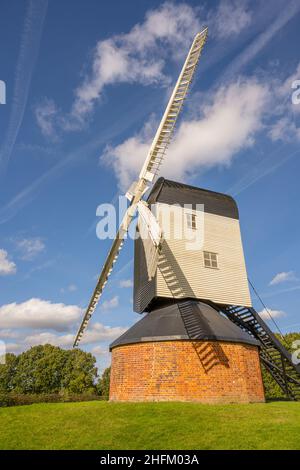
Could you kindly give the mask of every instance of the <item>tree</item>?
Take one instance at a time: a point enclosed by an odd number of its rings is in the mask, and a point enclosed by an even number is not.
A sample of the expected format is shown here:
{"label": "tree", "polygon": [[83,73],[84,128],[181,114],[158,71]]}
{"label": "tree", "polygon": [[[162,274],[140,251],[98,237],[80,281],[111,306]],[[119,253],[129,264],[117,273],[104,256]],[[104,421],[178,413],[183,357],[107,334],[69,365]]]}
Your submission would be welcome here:
{"label": "tree", "polygon": [[95,381],[97,377],[97,369],[95,366],[96,360],[94,356],[90,353],[85,352],[79,349],[74,349],[67,352],[67,359],[64,365],[63,373],[62,386],[64,389],[71,393],[94,393],[96,390]]}
{"label": "tree", "polygon": [[101,396],[106,399],[110,399],[109,398],[110,376],[111,368],[109,367],[105,369],[97,385],[97,390],[100,396]]}
{"label": "tree", "polygon": [[15,377],[18,364],[18,356],[11,353],[7,353],[5,357],[5,364],[0,364],[0,393],[6,393],[10,392],[14,389],[15,385]]}
{"label": "tree", "polygon": [[[267,398],[286,398],[286,396],[280,387],[267,370],[262,366],[262,375],[265,389],[265,393]],[[277,338],[290,353],[292,353],[296,350],[293,347],[293,343],[300,340],[300,333],[294,333],[288,333],[282,336],[284,338],[277,334]],[[297,348],[300,349],[300,346]]]}
{"label": "tree", "polygon": [[49,344],[33,347],[17,356],[10,354],[6,354],[6,364],[0,367],[0,373],[1,391],[8,392],[13,391],[19,393],[29,394],[52,393],[95,393],[96,389],[97,369],[95,366],[96,360],[92,354],[79,350],[65,350]]}

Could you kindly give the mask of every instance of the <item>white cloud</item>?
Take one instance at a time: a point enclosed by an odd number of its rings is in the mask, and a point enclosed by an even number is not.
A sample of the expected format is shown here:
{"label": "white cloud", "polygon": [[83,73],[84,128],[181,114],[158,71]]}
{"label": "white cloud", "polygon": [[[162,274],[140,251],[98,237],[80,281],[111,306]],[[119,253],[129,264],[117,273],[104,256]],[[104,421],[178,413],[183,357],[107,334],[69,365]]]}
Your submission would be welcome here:
{"label": "white cloud", "polygon": [[143,85],[156,84],[166,84],[170,81],[163,71],[169,53],[173,57],[178,57],[178,51],[183,49],[184,53],[193,37],[201,28],[196,9],[186,4],[175,4],[167,2],[156,9],[147,12],[144,22],[136,25],[126,34],[117,35],[103,41],[98,41],[94,54],[91,75],[87,77],[82,85],[77,88],[75,101],[72,111],[73,115],[81,119],[93,108],[94,104],[100,97],[104,86],[116,83],[139,83]]}
{"label": "white cloud", "polygon": [[283,272],[277,273],[274,277],[270,282],[269,285],[276,285],[284,282],[291,281],[297,281],[298,279],[293,271],[289,271],[287,272]]}
{"label": "white cloud", "polygon": [[38,238],[32,238],[17,240],[16,243],[17,250],[21,253],[21,258],[28,261],[32,260],[37,255],[45,250],[45,245],[41,238],[36,237]]}
{"label": "white cloud", "polygon": [[[168,154],[161,171],[166,177],[182,180],[200,170],[217,165],[229,165],[234,155],[241,150],[254,144],[255,135],[262,127],[262,122],[269,95],[268,87],[253,79],[244,80],[240,79],[226,86],[221,86],[215,93],[210,101],[202,104],[200,113],[195,109],[196,117],[181,123],[168,150]],[[147,154],[152,138],[147,128],[140,133],[126,140],[118,146],[107,148],[100,161],[112,164],[122,189],[126,189],[137,175]]]}
{"label": "white cloud", "polygon": [[106,356],[108,352],[109,351],[105,348],[101,346],[96,346],[91,350],[92,354],[93,354],[97,356]]}
{"label": "white cloud", "polygon": [[268,308],[269,309],[264,309],[258,313],[263,320],[271,320],[271,316],[273,319],[285,316],[286,316],[286,313],[283,311],[279,310],[275,310]]}
{"label": "white cloud", "polygon": [[133,287],[133,281],[130,279],[123,279],[125,280],[121,280],[119,284],[121,288],[129,288]]}
{"label": "white cloud", "polygon": [[104,341],[112,341],[124,333],[128,329],[123,327],[113,327],[105,326],[101,323],[97,322],[88,327],[85,332],[80,343],[87,344]]}
{"label": "white cloud", "polygon": [[118,296],[115,296],[109,300],[107,300],[101,303],[101,309],[106,310],[112,309],[118,307],[119,303],[119,299]]}
{"label": "white cloud", "polygon": [[7,251],[3,249],[0,249],[0,277],[2,274],[2,276],[14,274],[16,273],[16,265],[13,261],[9,260]]}
{"label": "white cloud", "polygon": [[91,72],[87,75],[75,91],[75,99],[69,113],[63,116],[58,111],[53,101],[47,100],[36,108],[37,123],[45,135],[53,134],[54,116],[56,120],[56,125],[67,131],[76,130],[84,125],[87,118],[102,95],[104,87],[117,83],[136,83],[144,85],[168,85],[169,77],[165,74],[164,69],[167,60],[171,58],[176,60],[186,53],[193,37],[202,28],[198,15],[198,9],[184,3],[174,4],[176,3],[165,2],[156,9],[147,11],[143,22],[135,25],[128,33],[116,35],[98,42],[94,50],[91,68]]}
{"label": "white cloud", "polygon": [[[38,324],[37,326],[31,322],[25,322],[22,320],[12,326],[18,330],[8,330],[10,329],[1,330],[0,337],[5,343],[6,351],[9,352],[19,353],[26,350],[31,347],[42,344],[50,344],[64,348],[72,347],[75,337],[74,333],[59,334],[48,331],[37,332],[33,330],[28,334],[28,330],[21,330],[20,328],[25,327],[39,328],[50,327],[47,323]],[[91,344],[98,343],[92,350],[93,354],[104,357],[109,355],[106,344],[111,342],[124,333],[127,328],[117,326],[115,327],[106,326],[100,323],[96,323],[89,325],[80,343],[83,346]],[[3,324],[1,310],[0,311],[0,319],[1,327]],[[8,343],[7,340],[11,340],[15,339],[16,343]],[[56,331],[60,331],[60,328],[55,327]],[[104,345],[98,344],[103,342]],[[53,326],[51,323],[50,328]],[[62,330],[66,328],[61,328]]]}
{"label": "white cloud", "polygon": [[213,35],[221,39],[227,38],[230,36],[234,36],[238,34],[247,27],[251,23],[252,15],[247,6],[247,2],[242,0],[222,0],[215,11],[210,11],[208,16],[209,26],[211,26],[212,32]]}
{"label": "white cloud", "polygon": [[[106,326],[100,323],[96,323],[91,325],[86,329],[84,334],[80,342],[80,345],[84,345],[102,342],[107,341],[111,342],[112,341],[122,334],[123,334],[126,328],[118,327],[112,327]],[[22,342],[27,346],[33,346],[41,344],[47,344],[47,343],[62,347],[68,347],[73,345],[74,339],[74,334],[70,333],[69,334],[59,335],[54,333],[48,332],[43,332],[39,333],[34,333],[25,337]]]}
{"label": "white cloud", "polygon": [[66,305],[62,303],[55,303],[37,298],[33,298],[21,303],[12,303],[4,305],[0,307],[0,323],[2,328],[32,328],[39,329],[50,328],[59,331],[64,331],[68,329],[78,321],[83,311],[81,308],[75,305]]}

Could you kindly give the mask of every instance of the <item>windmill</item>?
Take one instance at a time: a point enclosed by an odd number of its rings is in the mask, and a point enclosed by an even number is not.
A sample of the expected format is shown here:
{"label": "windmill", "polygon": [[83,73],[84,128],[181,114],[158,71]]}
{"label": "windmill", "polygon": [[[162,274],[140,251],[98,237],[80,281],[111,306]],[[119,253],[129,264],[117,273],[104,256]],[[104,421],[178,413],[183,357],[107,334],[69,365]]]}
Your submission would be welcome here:
{"label": "windmill", "polygon": [[[126,195],[129,200],[129,205],[104,264],[97,283],[74,341],[74,347],[77,347],[94,312],[136,212],[138,211],[137,237],[135,243],[134,309],[139,313],[149,312],[111,345],[112,360],[110,400],[193,400],[205,402],[238,402],[265,401],[260,364],[264,365],[290,399],[300,399],[300,368],[293,364],[290,354],[277,339],[252,306],[240,232],[238,209],[234,200],[229,196],[160,178],[154,183],[172,137],[176,122],[191,84],[207,35],[207,27],[195,36],[137,181],[131,185]],[[200,224],[203,228],[203,243],[195,249],[188,249],[186,242],[199,234]],[[169,227],[186,227],[188,234],[178,237],[166,235],[166,219]],[[167,219],[171,208],[173,212],[171,219]],[[144,199],[146,193],[151,188],[150,194]]]}

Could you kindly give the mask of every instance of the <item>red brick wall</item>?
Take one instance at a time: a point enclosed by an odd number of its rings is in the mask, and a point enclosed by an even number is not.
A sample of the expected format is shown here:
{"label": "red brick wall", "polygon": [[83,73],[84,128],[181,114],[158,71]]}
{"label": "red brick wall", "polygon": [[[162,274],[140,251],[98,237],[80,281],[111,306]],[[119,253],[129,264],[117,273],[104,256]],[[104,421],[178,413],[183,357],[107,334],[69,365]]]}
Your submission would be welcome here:
{"label": "red brick wall", "polygon": [[110,395],[110,400],[127,401],[198,401],[208,403],[223,403],[238,402],[243,403],[264,401],[264,392],[261,374],[258,347],[243,344],[220,342],[186,341],[163,341],[132,344],[114,348],[112,352],[112,361]]}

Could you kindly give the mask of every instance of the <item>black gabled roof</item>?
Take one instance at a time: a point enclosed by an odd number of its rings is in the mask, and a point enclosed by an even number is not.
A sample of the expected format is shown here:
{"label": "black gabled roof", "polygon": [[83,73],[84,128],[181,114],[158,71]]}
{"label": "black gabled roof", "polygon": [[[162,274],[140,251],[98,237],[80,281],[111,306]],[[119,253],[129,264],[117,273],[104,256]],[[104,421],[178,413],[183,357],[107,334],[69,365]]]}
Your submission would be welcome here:
{"label": "black gabled roof", "polygon": [[236,219],[239,219],[238,207],[234,199],[229,195],[208,190],[185,184],[172,181],[161,177],[157,181],[153,187],[147,199],[149,204],[154,204],[158,202],[169,204],[176,204],[181,206],[186,205],[191,205],[194,209],[197,204],[204,204],[204,211],[210,213]]}
{"label": "black gabled roof", "polygon": [[[117,346],[143,342],[185,340],[208,340],[241,343],[259,346],[259,342],[222,315],[214,308],[206,303],[194,300],[182,300],[167,306],[153,310],[147,314],[110,345],[110,350]],[[192,330],[188,327],[192,323]]]}

